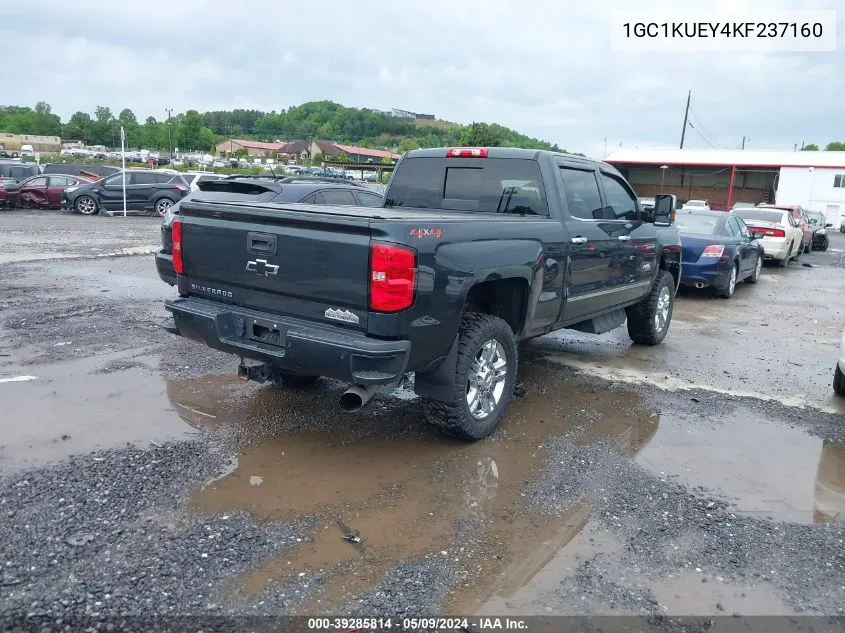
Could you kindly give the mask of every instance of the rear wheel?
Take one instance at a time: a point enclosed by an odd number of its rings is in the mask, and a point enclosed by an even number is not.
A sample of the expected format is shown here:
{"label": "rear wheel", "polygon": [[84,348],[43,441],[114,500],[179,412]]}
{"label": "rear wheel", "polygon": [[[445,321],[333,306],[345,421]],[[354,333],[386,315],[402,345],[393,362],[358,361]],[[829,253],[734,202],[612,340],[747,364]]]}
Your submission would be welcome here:
{"label": "rear wheel", "polygon": [[737,264],[734,264],[731,269],[727,284],[722,288],[718,289],[718,295],[723,298],[730,298],[734,293],[738,278],[738,273],[739,269]]}
{"label": "rear wheel", "polygon": [[665,338],[672,318],[674,302],[674,279],[668,271],[660,270],[649,294],[638,303],[626,308],[627,318],[627,325],[629,336],[634,342],[645,345],[657,345]]}
{"label": "rear wheel", "polygon": [[466,440],[480,440],[491,434],[497,427],[506,410],[513,393],[516,377],[518,361],[516,338],[510,326],[503,320],[492,315],[477,313],[466,313],[462,319],[459,329],[458,350],[452,397],[449,402],[430,399],[423,399],[423,409],[426,420],[447,434]]}
{"label": "rear wheel", "polygon": [[157,200],[154,205],[155,212],[160,216],[164,217],[167,213],[169,209],[174,205],[173,201],[168,198],[164,197]]}
{"label": "rear wheel", "polygon": [[95,199],[89,196],[81,196],[74,202],[74,207],[77,212],[83,215],[95,215],[98,211],[98,205]]}
{"label": "rear wheel", "polygon": [[829,246],[829,239],[826,234],[821,241],[819,245],[818,250],[823,252],[827,250]]}
{"label": "rear wheel", "polygon": [[759,253],[756,259],[754,271],[751,276],[746,279],[747,282],[753,284],[758,282],[761,275],[762,268],[763,264],[763,256]]}
{"label": "rear wheel", "polygon": [[790,244],[789,248],[786,255],[782,260],[778,260],[779,267],[786,267],[792,257],[792,251],[794,247],[794,244]]}
{"label": "rear wheel", "polygon": [[835,371],[833,383],[834,392],[840,396],[845,396],[845,375],[837,364]]}

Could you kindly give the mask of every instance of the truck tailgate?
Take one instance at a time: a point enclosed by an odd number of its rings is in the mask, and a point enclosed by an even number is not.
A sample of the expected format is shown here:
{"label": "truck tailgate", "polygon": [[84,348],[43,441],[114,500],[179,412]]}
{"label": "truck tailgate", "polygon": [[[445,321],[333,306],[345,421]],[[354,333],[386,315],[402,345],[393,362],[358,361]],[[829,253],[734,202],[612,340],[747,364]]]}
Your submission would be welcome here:
{"label": "truck tailgate", "polygon": [[345,322],[352,327],[365,328],[367,311],[370,229],[370,218],[343,210],[333,214],[331,207],[303,205],[266,205],[261,208],[232,204],[211,204],[198,202],[184,204],[181,209],[183,277],[179,292],[260,310],[324,320],[326,309],[354,310],[354,318]]}

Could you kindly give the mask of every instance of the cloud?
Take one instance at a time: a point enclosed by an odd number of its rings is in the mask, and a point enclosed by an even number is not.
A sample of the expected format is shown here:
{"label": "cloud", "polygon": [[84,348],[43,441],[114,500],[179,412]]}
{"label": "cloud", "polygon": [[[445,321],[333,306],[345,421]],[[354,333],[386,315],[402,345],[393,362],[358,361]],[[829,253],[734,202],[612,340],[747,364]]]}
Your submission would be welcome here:
{"label": "cloud", "polygon": [[[503,0],[428,0],[409,11],[406,4],[378,0],[343,10],[291,15],[290,5],[272,0],[246,0],[235,13],[214,0],[116,2],[112,0],[42,1],[35,3],[0,3],[0,36],[6,51],[19,49],[27,52],[0,66],[0,80],[6,100],[28,105],[44,99],[65,119],[77,110],[92,112],[97,105],[133,109],[139,119],[162,116],[164,110],[251,108],[276,111],[310,100],[330,99],[347,105],[416,110],[459,122],[483,121],[500,123],[571,149],[601,156],[606,138],[609,146],[677,146],[687,92],[691,88],[695,129],[687,129],[687,147],[738,147],[744,134],[759,147],[834,140],[845,94],[842,53],[623,53],[611,51],[611,11],[631,6],[623,0],[586,3]],[[715,20],[728,20],[732,11],[765,15],[767,9],[836,9],[836,0],[717,0],[706,5]],[[647,4],[648,16],[702,7],[696,0],[653,0]]]}

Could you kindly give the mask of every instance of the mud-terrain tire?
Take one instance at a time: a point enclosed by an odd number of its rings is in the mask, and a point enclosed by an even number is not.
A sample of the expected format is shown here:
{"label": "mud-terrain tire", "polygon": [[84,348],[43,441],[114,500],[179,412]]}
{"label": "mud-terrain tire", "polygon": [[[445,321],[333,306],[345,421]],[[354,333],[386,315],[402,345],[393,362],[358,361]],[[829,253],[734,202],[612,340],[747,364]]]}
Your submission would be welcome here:
{"label": "mud-terrain tire", "polygon": [[[635,305],[626,308],[627,318],[627,327],[629,336],[634,342],[645,345],[656,345],[663,341],[668,331],[674,309],[674,279],[668,271],[660,270],[648,295]],[[662,318],[658,322],[659,314]]]}
{"label": "mud-terrain tire", "polygon": [[274,386],[284,388],[301,388],[309,386],[317,380],[320,376],[297,374],[279,370],[275,370],[271,376],[271,380]]}
{"label": "mud-terrain tire", "polygon": [[[464,315],[459,326],[458,350],[452,400],[447,402],[425,398],[422,403],[425,419],[443,432],[460,439],[472,441],[483,439],[495,431],[507,408],[514,390],[518,365],[518,355],[516,338],[510,326],[503,320],[491,315],[471,312]],[[474,413],[469,401],[480,406],[486,403],[493,408],[488,411],[479,410]]]}
{"label": "mud-terrain tire", "polygon": [[759,281],[761,275],[763,264],[763,254],[758,254],[755,264],[754,272],[744,280],[748,283],[755,284]]}
{"label": "mud-terrain tire", "polygon": [[833,386],[834,392],[839,396],[845,397],[845,375],[842,371],[837,364],[834,375]]}

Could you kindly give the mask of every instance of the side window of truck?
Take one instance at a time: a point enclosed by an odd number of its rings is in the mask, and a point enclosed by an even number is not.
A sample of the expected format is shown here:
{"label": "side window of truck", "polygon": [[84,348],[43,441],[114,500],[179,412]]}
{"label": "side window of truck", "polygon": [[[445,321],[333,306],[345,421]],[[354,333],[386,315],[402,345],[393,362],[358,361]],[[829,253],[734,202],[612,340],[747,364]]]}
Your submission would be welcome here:
{"label": "side window of truck", "polygon": [[615,219],[620,220],[635,221],[639,219],[636,198],[618,178],[609,174],[602,173],[601,177],[603,182],[609,214],[607,219]]}
{"label": "side window of truck", "polygon": [[599,220],[604,219],[604,213],[597,181],[594,171],[561,166],[560,171],[563,182],[565,199],[570,216],[585,220]]}

